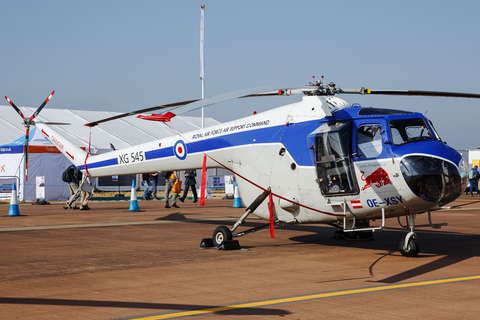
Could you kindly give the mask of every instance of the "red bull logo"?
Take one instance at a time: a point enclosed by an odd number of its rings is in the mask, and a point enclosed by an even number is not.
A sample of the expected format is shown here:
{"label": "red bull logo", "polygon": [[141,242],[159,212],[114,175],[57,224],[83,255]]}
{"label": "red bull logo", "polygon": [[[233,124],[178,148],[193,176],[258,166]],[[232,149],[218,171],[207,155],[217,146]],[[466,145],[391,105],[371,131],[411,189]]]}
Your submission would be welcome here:
{"label": "red bull logo", "polygon": [[366,182],[365,186],[361,189],[363,191],[372,186],[373,185],[378,188],[382,187],[389,184],[393,184],[389,177],[388,173],[382,168],[378,168],[378,169],[365,178],[364,177],[364,173],[366,172],[361,171],[362,175],[361,179]]}

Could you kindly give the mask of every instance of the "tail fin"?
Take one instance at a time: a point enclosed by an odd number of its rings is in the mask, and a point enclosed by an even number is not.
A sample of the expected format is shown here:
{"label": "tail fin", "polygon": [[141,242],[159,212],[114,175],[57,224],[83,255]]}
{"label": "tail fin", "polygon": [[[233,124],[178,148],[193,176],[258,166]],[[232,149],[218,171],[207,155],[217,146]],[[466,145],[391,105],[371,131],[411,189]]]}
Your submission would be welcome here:
{"label": "tail fin", "polygon": [[61,152],[77,167],[85,164],[87,153],[82,149],[74,145],[74,144],[47,125],[40,121],[35,121],[35,125],[58,149]]}

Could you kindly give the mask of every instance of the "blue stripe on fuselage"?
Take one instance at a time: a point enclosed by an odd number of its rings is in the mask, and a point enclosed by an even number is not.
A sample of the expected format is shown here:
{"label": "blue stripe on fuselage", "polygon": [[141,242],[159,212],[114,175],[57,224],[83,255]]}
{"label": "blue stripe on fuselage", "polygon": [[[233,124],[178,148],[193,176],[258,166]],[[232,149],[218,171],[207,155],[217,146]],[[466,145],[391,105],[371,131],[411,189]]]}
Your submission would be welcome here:
{"label": "blue stripe on fuselage", "polygon": [[[173,148],[173,146],[166,148],[147,151],[145,153],[145,159],[148,160],[152,160],[156,159],[169,157],[174,155]],[[187,150],[188,152],[188,147]]]}
{"label": "blue stripe on fuselage", "polygon": [[[88,164],[88,169],[92,169],[97,168],[106,167],[114,165],[118,165],[118,159],[116,158],[111,158],[113,159],[109,159],[97,162],[91,163]],[[84,170],[85,169],[85,165],[80,165],[82,166],[78,166],[79,171],[80,170]]]}

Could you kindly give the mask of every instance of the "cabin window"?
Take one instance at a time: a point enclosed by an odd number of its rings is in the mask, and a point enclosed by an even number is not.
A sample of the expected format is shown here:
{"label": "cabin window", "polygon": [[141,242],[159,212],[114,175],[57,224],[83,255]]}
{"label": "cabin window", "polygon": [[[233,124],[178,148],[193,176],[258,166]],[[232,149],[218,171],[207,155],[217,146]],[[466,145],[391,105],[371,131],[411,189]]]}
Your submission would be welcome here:
{"label": "cabin window", "polygon": [[394,145],[402,145],[408,143],[432,139],[433,135],[423,119],[421,118],[414,118],[408,119],[394,120],[390,121],[390,127],[392,139]]}
{"label": "cabin window", "polygon": [[374,158],[380,155],[382,151],[382,129],[380,124],[366,124],[358,127],[357,133],[357,153],[359,158]]}
{"label": "cabin window", "polygon": [[308,137],[309,142],[312,146],[313,151],[312,155],[316,165],[318,182],[323,195],[330,196],[339,196],[358,193],[358,185],[353,174],[352,147],[352,132],[353,125],[349,122],[329,122],[322,125]]}

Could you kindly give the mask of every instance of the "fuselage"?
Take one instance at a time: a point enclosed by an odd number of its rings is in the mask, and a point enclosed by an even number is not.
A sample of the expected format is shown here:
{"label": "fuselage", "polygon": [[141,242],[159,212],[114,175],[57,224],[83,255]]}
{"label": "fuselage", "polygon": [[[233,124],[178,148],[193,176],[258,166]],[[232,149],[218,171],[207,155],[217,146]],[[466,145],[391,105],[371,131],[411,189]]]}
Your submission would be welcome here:
{"label": "fuselage", "polygon": [[[207,168],[222,167],[232,171],[236,175],[243,202],[247,205],[266,189],[273,194],[274,213],[278,221],[287,222],[322,223],[342,220],[344,216],[368,220],[380,217],[383,208],[387,217],[400,216],[408,209],[414,213],[426,211],[455,200],[461,193],[466,183],[466,166],[460,154],[440,140],[431,123],[422,114],[388,109],[364,108],[353,106],[338,98],[317,96],[306,96],[299,102],[237,120],[152,142],[145,143],[99,155],[91,156],[69,142],[48,126],[40,122],[36,124],[57,147],[78,167],[92,176],[105,176],[160,171],[180,170],[201,168],[205,157]],[[269,219],[268,204],[266,200],[254,213],[261,218]]]}

